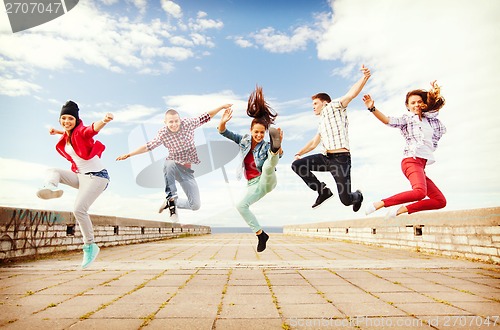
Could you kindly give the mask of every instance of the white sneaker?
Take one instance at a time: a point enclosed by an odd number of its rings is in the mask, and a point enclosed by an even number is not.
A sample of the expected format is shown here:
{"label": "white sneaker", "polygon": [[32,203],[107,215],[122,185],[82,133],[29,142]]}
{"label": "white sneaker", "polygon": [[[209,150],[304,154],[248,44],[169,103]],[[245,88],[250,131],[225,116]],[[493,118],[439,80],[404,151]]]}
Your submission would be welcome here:
{"label": "white sneaker", "polygon": [[63,194],[63,190],[53,185],[46,185],[37,191],[37,196],[42,199],[47,199],[60,198]]}
{"label": "white sneaker", "polygon": [[390,208],[387,213],[385,217],[387,219],[392,219],[396,217],[397,215],[398,207],[392,207],[394,208]]}
{"label": "white sneaker", "polygon": [[365,208],[365,215],[368,215],[376,211],[376,209],[373,203],[369,203]]}

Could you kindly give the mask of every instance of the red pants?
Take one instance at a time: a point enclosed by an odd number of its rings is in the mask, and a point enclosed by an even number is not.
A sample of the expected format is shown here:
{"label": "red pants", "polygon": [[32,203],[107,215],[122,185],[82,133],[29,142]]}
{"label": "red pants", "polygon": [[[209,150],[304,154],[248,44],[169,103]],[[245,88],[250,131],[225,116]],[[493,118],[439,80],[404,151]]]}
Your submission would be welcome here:
{"label": "red pants", "polygon": [[[426,159],[409,157],[402,160],[401,167],[404,174],[410,182],[413,190],[400,193],[383,200],[385,207],[411,202],[416,202],[406,206],[409,214],[420,211],[438,209],[444,208],[446,205],[446,200],[443,194],[431,180],[425,174]],[[428,199],[423,199],[428,196]]]}

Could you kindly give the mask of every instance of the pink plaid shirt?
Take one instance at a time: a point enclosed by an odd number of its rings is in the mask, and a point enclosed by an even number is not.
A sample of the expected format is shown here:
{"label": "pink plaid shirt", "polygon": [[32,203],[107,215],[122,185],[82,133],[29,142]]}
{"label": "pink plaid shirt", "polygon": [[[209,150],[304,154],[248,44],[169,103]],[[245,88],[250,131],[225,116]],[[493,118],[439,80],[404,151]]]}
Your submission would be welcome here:
{"label": "pink plaid shirt", "polygon": [[172,132],[166,127],[161,128],[154,139],[146,143],[146,147],[150,151],[163,144],[169,151],[169,154],[166,159],[171,160],[184,165],[195,164],[200,163],[196,150],[196,147],[194,141],[194,130],[204,124],[211,120],[209,113],[205,113],[195,118],[181,119],[180,128],[178,132]]}

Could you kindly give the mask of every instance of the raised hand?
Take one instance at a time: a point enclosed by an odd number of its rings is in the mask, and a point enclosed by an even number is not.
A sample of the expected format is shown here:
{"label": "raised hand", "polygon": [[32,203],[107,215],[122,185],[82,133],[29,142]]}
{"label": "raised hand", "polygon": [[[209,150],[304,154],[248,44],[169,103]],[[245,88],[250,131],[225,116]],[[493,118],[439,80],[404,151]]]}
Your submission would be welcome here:
{"label": "raised hand", "polygon": [[374,105],[374,101],[369,94],[365,94],[367,95],[364,95],[362,99],[365,104],[366,107],[368,108],[372,108]]}

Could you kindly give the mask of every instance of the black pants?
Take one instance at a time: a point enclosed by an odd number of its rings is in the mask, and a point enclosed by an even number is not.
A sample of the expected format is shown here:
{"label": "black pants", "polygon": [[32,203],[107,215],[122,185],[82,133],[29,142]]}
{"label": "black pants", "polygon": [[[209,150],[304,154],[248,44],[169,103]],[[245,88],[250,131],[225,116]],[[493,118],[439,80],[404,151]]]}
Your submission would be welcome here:
{"label": "black pants", "polygon": [[349,152],[345,152],[341,153],[334,153],[325,155],[321,154],[317,154],[305,157],[294,161],[291,166],[293,171],[299,175],[309,188],[316,191],[320,194],[326,188],[326,184],[319,181],[312,171],[323,172],[330,172],[335,180],[340,200],[346,206],[350,205],[359,200],[360,196],[358,192],[351,193],[351,179],[350,175],[351,169],[351,157]]}

